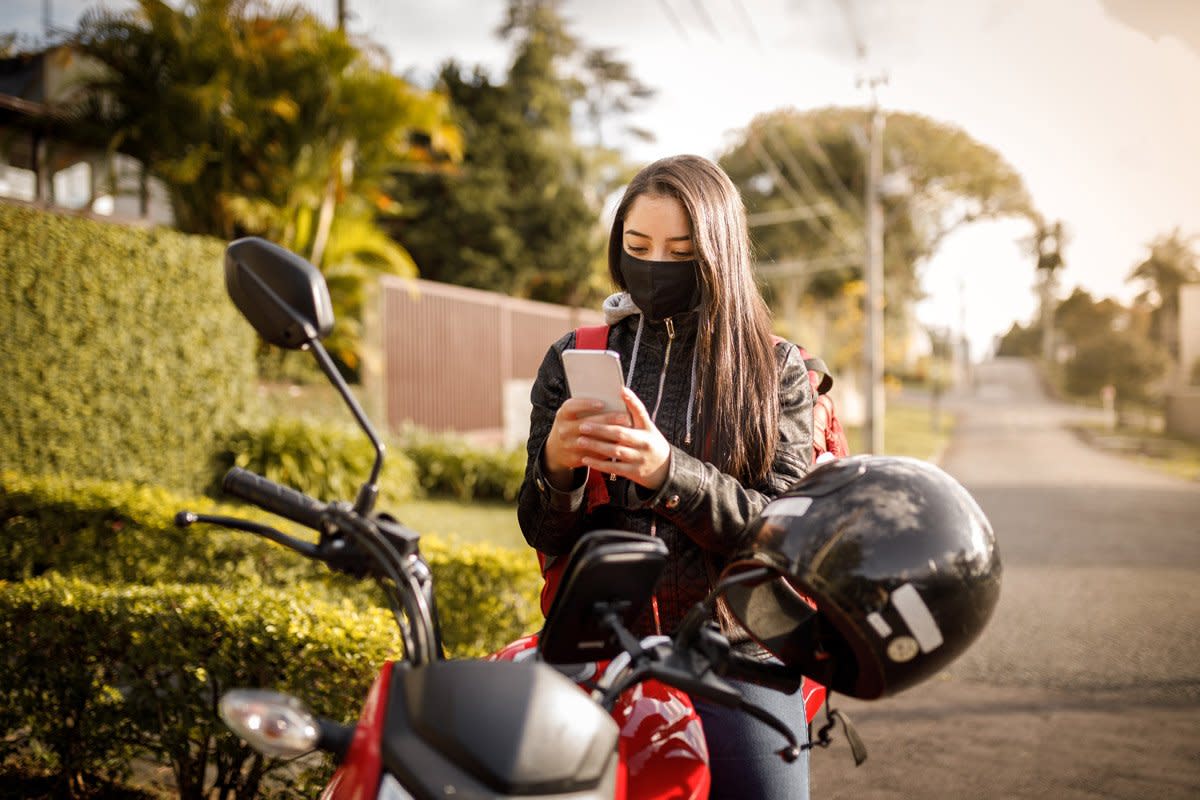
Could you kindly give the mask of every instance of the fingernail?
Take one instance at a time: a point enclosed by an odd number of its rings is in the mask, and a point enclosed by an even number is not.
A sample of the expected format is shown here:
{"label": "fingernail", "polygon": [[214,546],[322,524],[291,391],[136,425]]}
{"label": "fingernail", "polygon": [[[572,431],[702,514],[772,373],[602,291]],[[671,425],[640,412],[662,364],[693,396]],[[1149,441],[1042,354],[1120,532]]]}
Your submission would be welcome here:
{"label": "fingernail", "polygon": [[580,425],[579,429],[581,433],[589,433],[593,431],[593,426],[589,423],[584,423]]}

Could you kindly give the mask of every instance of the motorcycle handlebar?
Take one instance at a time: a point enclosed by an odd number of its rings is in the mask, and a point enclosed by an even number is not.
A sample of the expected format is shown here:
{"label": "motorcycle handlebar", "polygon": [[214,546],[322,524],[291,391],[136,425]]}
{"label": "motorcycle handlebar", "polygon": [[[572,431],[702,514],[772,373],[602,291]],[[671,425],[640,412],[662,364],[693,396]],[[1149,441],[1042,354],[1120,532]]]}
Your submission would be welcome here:
{"label": "motorcycle handlebar", "polygon": [[226,473],[222,482],[223,491],[268,511],[315,530],[320,530],[322,516],[326,510],[326,504],[293,489],[283,486],[253,472],[235,466]]}

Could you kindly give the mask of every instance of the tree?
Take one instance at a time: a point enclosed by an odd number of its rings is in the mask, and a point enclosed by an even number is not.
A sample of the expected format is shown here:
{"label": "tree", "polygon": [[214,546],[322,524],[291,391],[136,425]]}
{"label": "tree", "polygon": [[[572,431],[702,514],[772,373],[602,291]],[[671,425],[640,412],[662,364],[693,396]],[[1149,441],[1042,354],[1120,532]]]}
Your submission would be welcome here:
{"label": "tree", "polygon": [[642,142],[654,142],[656,137],[652,131],[630,123],[628,117],[656,95],[656,91],[643,83],[634,75],[629,64],[619,59],[613,48],[594,48],[586,51],[579,66],[579,80],[582,90],[580,103],[592,141],[583,148],[586,172],[586,182],[589,203],[593,208],[600,209],[607,197],[632,178],[634,170],[627,162],[618,143],[621,139],[631,139]]}
{"label": "tree", "polygon": [[1177,358],[1180,350],[1179,333],[1179,297],[1181,285],[1200,281],[1200,267],[1193,246],[1197,236],[1184,237],[1177,227],[1170,234],[1161,235],[1148,244],[1149,256],[1136,265],[1127,280],[1139,282],[1145,287],[1138,299],[1157,307],[1152,317],[1152,335],[1166,350],[1172,358]]}
{"label": "tree", "polygon": [[1064,264],[1062,252],[1066,243],[1066,234],[1061,220],[1050,224],[1037,213],[1032,215],[1033,232],[1023,243],[1035,260],[1041,318],[1041,358],[1048,363],[1053,361],[1056,340],[1055,329],[1055,298],[1058,274]]}
{"label": "tree", "polygon": [[[1051,311],[1051,317],[1063,343],[1071,354],[1067,359],[1063,369],[1064,389],[1070,394],[1082,397],[1095,397],[1105,385],[1111,385],[1116,389],[1119,408],[1151,401],[1157,397],[1169,362],[1165,348],[1149,336],[1148,315],[1144,302],[1136,301],[1128,308],[1109,298],[1096,300],[1084,289],[1076,288],[1068,298],[1058,303]],[[1026,327],[1014,322],[999,344],[998,354],[1004,356],[1037,357],[1041,351],[1043,317],[1039,314],[1038,320]]]}
{"label": "tree", "polygon": [[1077,348],[1075,354],[1066,364],[1065,381],[1067,391],[1078,396],[1094,397],[1106,384],[1115,387],[1118,411],[1132,404],[1141,404],[1156,398],[1168,363],[1168,357],[1163,347],[1152,340],[1118,331],[1108,330],[1090,337]]}
{"label": "tree", "polygon": [[1085,290],[1077,287],[1069,297],[1058,304],[1053,313],[1054,325],[1068,344],[1076,346],[1094,337],[1119,330],[1128,313],[1126,309],[1114,300],[1107,298],[1097,301]]}
{"label": "tree", "polygon": [[[757,116],[719,160],[744,194],[762,274],[770,283],[775,305],[797,306],[802,296],[824,300],[840,296],[862,278],[864,227],[863,202],[870,109],[824,108],[810,111],[783,110]],[[883,185],[885,302],[890,325],[908,327],[912,302],[920,296],[919,269],[948,234],[971,221],[1032,212],[1021,178],[998,153],[956,128],[913,113],[887,113],[884,143],[886,177]]]}
{"label": "tree", "polygon": [[1021,357],[1032,358],[1040,355],[1042,338],[1041,327],[1037,322],[1025,327],[1017,322],[1013,322],[1009,329],[1001,338],[996,351],[998,356],[1005,357]]}
{"label": "tree", "polygon": [[[179,229],[231,239],[246,234],[262,235],[308,257],[322,268],[343,269],[352,263],[376,271],[415,275],[412,259],[400,245],[372,231],[374,217],[396,207],[381,187],[396,164],[428,162],[432,151],[456,158],[461,147],[444,96],[417,90],[388,71],[371,52],[358,49],[343,35],[297,7],[277,7],[264,0],[186,0],[177,9],[160,0],[139,0],[134,10],[119,13],[100,9],[85,14],[76,38],[79,48],[104,68],[87,83],[88,97],[77,111],[79,123],[112,148],[138,158],[167,188]],[[344,325],[329,343],[331,352],[352,370],[357,361],[354,325]],[[335,312],[347,317],[343,295],[334,291]]]}
{"label": "tree", "polygon": [[407,214],[391,226],[395,234],[407,243],[425,277],[540,300],[578,305],[597,301],[609,287],[608,276],[602,267],[604,234],[597,224],[604,196],[623,168],[576,141],[575,112],[591,93],[594,115],[619,115],[632,105],[616,101],[619,86],[627,88],[635,101],[644,93],[610,53],[589,62],[608,82],[602,101],[575,59],[582,49],[563,21],[558,0],[511,0],[498,34],[513,44],[514,58],[503,82],[494,82],[479,67],[469,69],[453,61],[443,66],[439,81],[452,103],[467,144],[462,167],[433,174],[401,174],[397,180]]}

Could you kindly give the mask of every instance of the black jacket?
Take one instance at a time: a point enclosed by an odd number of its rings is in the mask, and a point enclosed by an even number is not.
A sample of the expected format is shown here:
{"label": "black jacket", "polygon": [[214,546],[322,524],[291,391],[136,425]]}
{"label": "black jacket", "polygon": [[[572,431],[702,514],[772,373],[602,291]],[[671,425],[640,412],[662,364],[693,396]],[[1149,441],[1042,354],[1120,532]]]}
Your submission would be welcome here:
{"label": "black jacket", "polygon": [[[689,608],[705,597],[730,556],[741,548],[743,531],[769,501],[808,473],[812,456],[813,395],[804,362],[797,347],[784,341],[774,347],[780,370],[780,404],[779,439],[771,472],[760,485],[748,487],[697,457],[701,442],[687,443],[689,397],[694,387],[695,354],[697,311],[674,317],[675,338],[670,341],[665,323],[645,321],[630,385],[652,415],[658,405],[655,423],[672,446],[669,471],[663,486],[651,495],[623,479],[608,484],[611,502],[586,513],[586,470],[577,470],[573,491],[558,491],[544,478],[540,455],[558,408],[569,396],[560,353],[576,344],[573,330],[548,349],[532,391],[532,408],[526,472],[518,503],[518,521],[528,544],[551,557],[566,555],[584,532],[605,528],[655,534],[665,542],[671,555],[655,592],[663,634],[673,631]],[[621,318],[610,327],[607,348],[618,352],[628,379],[640,315]],[[634,633],[643,636],[656,632],[649,611],[636,624]],[[723,627],[734,643],[745,642],[747,636],[727,623]],[[667,368],[660,402],[657,396],[665,362]]]}

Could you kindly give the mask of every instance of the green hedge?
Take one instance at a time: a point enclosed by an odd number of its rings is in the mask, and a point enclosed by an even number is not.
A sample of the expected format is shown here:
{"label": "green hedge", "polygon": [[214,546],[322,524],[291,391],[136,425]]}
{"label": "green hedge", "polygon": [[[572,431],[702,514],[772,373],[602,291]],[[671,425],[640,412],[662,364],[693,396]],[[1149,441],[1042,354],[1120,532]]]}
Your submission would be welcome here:
{"label": "green hedge", "polygon": [[[0,579],[21,580],[54,571],[97,582],[152,584],[158,582],[259,586],[284,589],[303,583],[305,591],[328,600],[351,598],[360,607],[383,603],[374,585],[335,575],[326,568],[274,544],[248,534],[197,525],[182,531],[173,525],[174,512],[185,509],[241,516],[276,526],[298,536],[305,532],[251,507],[220,506],[205,498],[177,495],[163,489],[108,482],[50,476],[31,477],[0,470]],[[465,658],[485,654],[541,625],[537,598],[541,578],[531,555],[481,544],[451,546],[427,537],[420,546],[433,571],[445,643],[452,654]]]}
{"label": "green hedge", "polygon": [[0,585],[0,630],[7,645],[0,659],[0,721],[8,757],[59,777],[61,795],[97,777],[119,783],[128,777],[131,759],[139,756],[170,767],[180,797],[252,797],[305,788],[329,775],[329,766],[318,764],[316,776],[257,756],[224,727],[215,712],[218,697],[235,686],[272,688],[298,695],[319,715],[345,721],[356,718],[370,683],[382,662],[395,654],[399,646],[392,622],[382,610],[330,604],[293,592],[198,586],[101,586],[74,579],[54,577]]}
{"label": "green hedge", "polygon": [[524,474],[526,456],[523,448],[509,450],[481,447],[454,435],[432,433],[413,428],[404,432],[399,437],[400,448],[415,465],[422,488],[430,494],[451,496],[462,500],[483,499],[512,502],[516,500]]}
{"label": "green hedge", "polygon": [[[70,792],[69,781],[123,780],[135,755],[171,767],[182,797],[198,797],[224,780],[234,796],[263,796],[275,791],[305,794],[329,773],[327,767],[313,773],[289,769],[275,777],[272,791],[254,785],[278,765],[261,761],[226,734],[214,718],[213,697],[233,685],[273,687],[299,694],[323,715],[346,720],[356,714],[370,675],[396,641],[395,627],[374,584],[351,580],[253,535],[197,526],[182,531],[173,526],[174,511],[183,508],[244,516],[300,532],[260,511],[128,484],[0,471],[0,577],[0,604],[0,633],[7,645],[0,657],[0,734],[0,762],[14,758],[21,774],[50,773],[61,783],[54,792]],[[540,626],[537,596],[541,578],[528,555],[483,545],[453,546],[427,538],[421,548],[433,571],[443,636],[451,657],[479,657]]]}
{"label": "green hedge", "polygon": [[159,229],[135,229],[0,203],[0,317],[5,325],[0,341],[0,360],[6,367],[0,390],[0,466],[30,473],[69,473],[107,479],[141,481],[193,489],[202,487],[211,474],[210,456],[251,402],[254,364],[254,334],[224,295],[221,242]]}
{"label": "green hedge", "polygon": [[[317,497],[352,499],[373,464],[374,452],[364,434],[356,427],[302,418],[277,417],[258,425],[242,427],[230,436],[215,458],[214,484],[218,484],[225,471],[235,464]],[[508,450],[476,444],[454,434],[433,433],[413,428],[386,440],[387,453],[380,483],[380,508],[394,509],[418,495],[449,496],[463,501],[488,500],[515,502],[524,475],[525,457],[524,449]]]}
{"label": "green hedge", "polygon": [[[305,419],[276,418],[256,427],[243,427],[230,436],[216,458],[218,482],[228,468],[236,465],[325,501],[337,499],[353,501],[361,484],[368,478],[376,453],[361,428]],[[414,463],[399,449],[389,446],[379,482],[380,492],[378,508],[393,509],[417,494],[420,488]]]}

